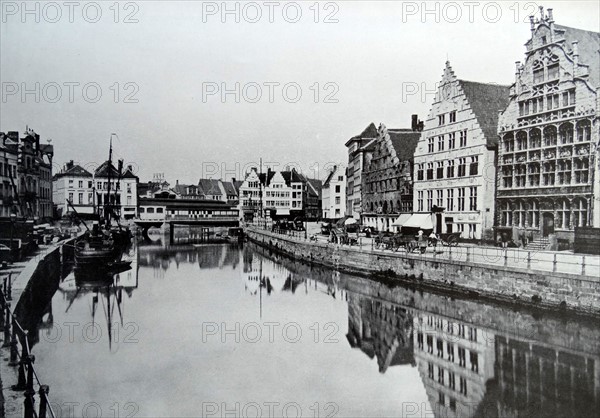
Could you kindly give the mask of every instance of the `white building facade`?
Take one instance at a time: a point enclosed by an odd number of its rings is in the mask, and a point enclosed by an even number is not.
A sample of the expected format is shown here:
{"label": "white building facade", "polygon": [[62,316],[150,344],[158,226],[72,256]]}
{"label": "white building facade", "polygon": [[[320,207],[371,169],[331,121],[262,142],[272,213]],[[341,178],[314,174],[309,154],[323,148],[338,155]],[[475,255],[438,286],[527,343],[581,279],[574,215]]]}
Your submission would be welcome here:
{"label": "white building facade", "polygon": [[337,219],[346,215],[346,189],[347,181],[345,168],[336,164],[329,174],[323,185],[322,192],[322,217],[325,219]]}
{"label": "white building facade", "polygon": [[438,233],[460,232],[463,239],[478,239],[491,236],[494,223],[494,197],[496,181],[495,158],[497,150],[497,124],[499,111],[504,109],[508,101],[508,87],[504,86],[466,81],[457,79],[450,65],[447,61],[443,75],[415,153],[413,210],[418,213],[437,213],[433,229]]}

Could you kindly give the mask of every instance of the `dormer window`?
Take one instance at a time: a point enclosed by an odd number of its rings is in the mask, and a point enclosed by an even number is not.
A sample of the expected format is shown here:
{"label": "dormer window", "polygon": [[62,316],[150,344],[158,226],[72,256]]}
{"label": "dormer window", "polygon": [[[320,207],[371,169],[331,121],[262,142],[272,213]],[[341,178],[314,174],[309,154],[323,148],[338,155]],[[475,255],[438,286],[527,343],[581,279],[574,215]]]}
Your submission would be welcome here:
{"label": "dormer window", "polygon": [[438,115],[438,125],[440,125],[440,126],[445,124],[445,114],[440,114],[442,115]]}
{"label": "dormer window", "polygon": [[559,77],[559,66],[558,64],[554,64],[550,66],[548,66],[548,80],[552,80],[560,78]]}

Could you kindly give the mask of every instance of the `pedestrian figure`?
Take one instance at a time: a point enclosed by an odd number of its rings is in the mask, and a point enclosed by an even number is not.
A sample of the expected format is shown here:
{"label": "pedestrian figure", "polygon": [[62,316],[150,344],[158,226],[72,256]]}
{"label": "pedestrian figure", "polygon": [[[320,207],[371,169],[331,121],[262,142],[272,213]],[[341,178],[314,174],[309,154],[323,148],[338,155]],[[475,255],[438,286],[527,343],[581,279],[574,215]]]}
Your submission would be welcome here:
{"label": "pedestrian figure", "polygon": [[505,250],[507,248],[508,244],[508,234],[505,232],[503,232],[502,235],[502,246]]}
{"label": "pedestrian figure", "polygon": [[432,245],[434,249],[434,254],[436,251],[437,244],[438,240],[438,237],[436,233],[434,232],[432,232],[429,236],[429,241]]}

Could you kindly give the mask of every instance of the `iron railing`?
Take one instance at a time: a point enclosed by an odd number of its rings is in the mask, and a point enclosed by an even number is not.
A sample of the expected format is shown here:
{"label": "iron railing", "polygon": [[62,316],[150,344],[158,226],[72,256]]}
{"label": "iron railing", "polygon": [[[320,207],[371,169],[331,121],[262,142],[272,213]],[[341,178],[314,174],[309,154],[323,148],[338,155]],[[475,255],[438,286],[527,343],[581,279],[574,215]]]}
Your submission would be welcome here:
{"label": "iron railing", "polygon": [[[0,328],[3,332],[4,340],[2,347],[10,348],[10,357],[8,365],[14,367],[18,367],[18,384],[11,386],[14,391],[24,391],[24,418],[44,418],[49,417],[56,418],[48,396],[50,386],[42,384],[34,367],[35,357],[31,352],[29,341],[28,331],[22,328],[11,309],[12,293],[12,272],[3,279],[0,289]],[[36,413],[35,406],[36,385],[39,402],[39,408]]]}

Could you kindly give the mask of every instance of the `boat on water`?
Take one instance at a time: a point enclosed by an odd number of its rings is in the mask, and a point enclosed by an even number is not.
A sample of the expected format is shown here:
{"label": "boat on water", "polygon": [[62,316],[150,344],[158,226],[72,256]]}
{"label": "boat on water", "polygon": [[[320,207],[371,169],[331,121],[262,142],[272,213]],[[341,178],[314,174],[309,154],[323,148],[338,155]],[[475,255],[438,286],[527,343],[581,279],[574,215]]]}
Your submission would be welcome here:
{"label": "boat on water", "polygon": [[[109,150],[109,158],[107,162],[108,178],[107,191],[108,189],[107,199],[103,206],[104,223],[94,222],[91,231],[84,222],[84,225],[88,231],[75,242],[75,266],[81,268],[96,267],[106,271],[107,267],[119,262],[126,247],[130,244],[132,236],[131,231],[127,228],[122,227],[119,222],[119,217],[115,207],[115,195],[111,195],[111,173],[115,170],[112,164],[112,134],[111,136]],[[116,172],[117,182],[121,179],[123,160],[119,160],[118,169]],[[112,219],[116,220],[117,224],[115,227],[110,224]],[[71,202],[68,202],[76,214],[77,213]],[[119,186],[114,186],[115,194]]]}

